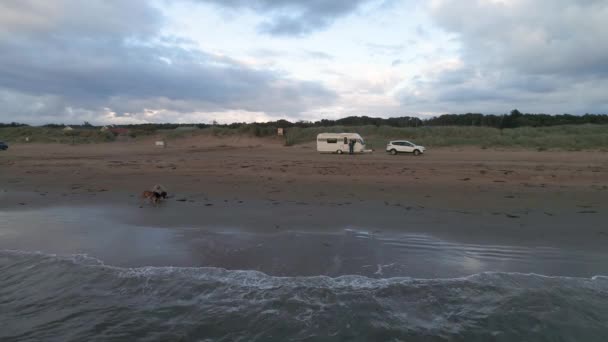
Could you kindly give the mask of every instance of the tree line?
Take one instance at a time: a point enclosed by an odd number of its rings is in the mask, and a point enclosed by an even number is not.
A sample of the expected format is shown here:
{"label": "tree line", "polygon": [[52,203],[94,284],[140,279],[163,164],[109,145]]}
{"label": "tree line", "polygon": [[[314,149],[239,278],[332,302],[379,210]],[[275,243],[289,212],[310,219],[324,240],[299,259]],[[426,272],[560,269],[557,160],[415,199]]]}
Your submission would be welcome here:
{"label": "tree line", "polygon": [[[405,127],[438,126],[472,126],[500,128],[535,127],[541,127],[561,125],[598,124],[608,124],[608,114],[593,114],[577,115],[565,114],[557,115],[522,113],[516,109],[507,114],[501,115],[476,113],[456,114],[446,114],[424,119],[409,116],[386,118],[363,116],[351,116],[335,120],[325,119],[317,121],[301,121],[293,122],[283,119],[275,121],[256,123],[237,122],[228,124],[206,123],[192,124],[154,123],[121,125],[121,127],[136,129],[146,131],[154,131],[162,129],[175,129],[179,127],[190,127],[195,126],[199,128],[219,127],[228,128],[242,128],[251,127],[255,128],[300,127],[357,126],[369,125],[380,126]],[[86,122],[80,125],[69,125],[74,128],[85,129],[92,129],[100,127]],[[0,127],[17,127],[29,125],[13,122],[6,124],[0,123]],[[63,128],[64,124],[47,124],[42,127],[53,128]]]}

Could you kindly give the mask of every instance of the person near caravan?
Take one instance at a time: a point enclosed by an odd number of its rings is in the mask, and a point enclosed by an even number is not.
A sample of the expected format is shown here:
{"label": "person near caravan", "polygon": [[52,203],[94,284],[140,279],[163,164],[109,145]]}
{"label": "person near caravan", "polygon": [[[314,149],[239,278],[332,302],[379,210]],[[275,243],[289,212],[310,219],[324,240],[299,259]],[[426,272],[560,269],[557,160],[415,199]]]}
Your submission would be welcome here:
{"label": "person near caravan", "polygon": [[356,140],[354,139],[350,139],[349,142],[349,154],[353,154],[354,152],[354,147],[356,143]]}

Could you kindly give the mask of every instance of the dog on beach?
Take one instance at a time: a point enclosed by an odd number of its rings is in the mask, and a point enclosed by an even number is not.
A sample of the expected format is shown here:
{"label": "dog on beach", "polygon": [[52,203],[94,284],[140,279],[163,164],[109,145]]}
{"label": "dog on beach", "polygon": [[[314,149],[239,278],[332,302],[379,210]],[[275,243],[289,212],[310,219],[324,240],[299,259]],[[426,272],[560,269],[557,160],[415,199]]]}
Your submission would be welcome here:
{"label": "dog on beach", "polygon": [[152,191],[156,193],[160,198],[165,199],[167,198],[167,192],[163,186],[158,184],[157,184],[153,186]]}
{"label": "dog on beach", "polygon": [[150,201],[150,203],[155,204],[159,203],[162,197],[160,194],[153,191],[151,191],[145,190],[147,191],[143,191],[141,195],[142,200],[146,200],[146,199]]}
{"label": "dog on beach", "polygon": [[144,200],[148,200],[153,204],[158,204],[162,199],[166,199],[168,195],[167,194],[166,190],[160,185],[157,184],[153,186],[152,191],[148,191],[148,190],[142,192],[141,198]]}

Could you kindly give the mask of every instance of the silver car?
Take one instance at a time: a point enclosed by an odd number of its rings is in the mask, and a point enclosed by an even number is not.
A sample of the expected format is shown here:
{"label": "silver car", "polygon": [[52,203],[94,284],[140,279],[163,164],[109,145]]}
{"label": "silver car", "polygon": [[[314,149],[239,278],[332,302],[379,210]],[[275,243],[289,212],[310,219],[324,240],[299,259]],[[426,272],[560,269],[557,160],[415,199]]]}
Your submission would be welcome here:
{"label": "silver car", "polygon": [[396,141],[391,141],[387,144],[386,151],[387,152],[393,155],[400,153],[412,153],[416,156],[420,155],[424,153],[426,149],[424,146],[417,145],[409,141],[405,140],[394,140]]}

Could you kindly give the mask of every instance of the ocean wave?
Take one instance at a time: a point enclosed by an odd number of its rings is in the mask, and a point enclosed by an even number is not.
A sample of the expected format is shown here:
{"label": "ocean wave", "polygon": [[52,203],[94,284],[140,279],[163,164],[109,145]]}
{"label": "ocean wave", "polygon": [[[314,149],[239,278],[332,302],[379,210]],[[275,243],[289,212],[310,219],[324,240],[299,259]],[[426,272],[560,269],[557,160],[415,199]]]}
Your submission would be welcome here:
{"label": "ocean wave", "polygon": [[2,250],[0,256],[0,304],[5,314],[0,315],[0,331],[0,340],[57,340],[66,341],[119,339],[132,340],[301,340],[522,340],[602,341],[608,333],[608,276],[599,275],[589,278],[559,277],[520,273],[486,272],[458,278],[422,279],[403,277],[379,279],[353,275],[349,276],[276,277],[252,270],[229,270],[211,267],[147,267],[127,268],[105,265],[101,260],[85,255],[62,255]]}
{"label": "ocean wave", "polygon": [[[400,283],[431,282],[488,281],[492,279],[503,280],[507,277],[514,277],[522,279],[537,279],[591,282],[599,282],[608,281],[608,275],[596,275],[589,277],[552,276],[535,273],[505,272],[495,272],[489,271],[477,273],[462,277],[444,278],[421,278],[405,277],[371,278],[359,275],[345,275],[334,277],[322,275],[315,276],[285,277],[272,276],[258,270],[232,270],[216,267],[185,267],[161,266],[122,267],[107,265],[101,260],[86,254],[74,254],[62,255],[45,253],[37,251],[5,250],[0,250],[0,256],[11,256],[27,258],[33,258],[33,262],[42,260],[73,263],[74,265],[100,267],[117,272],[117,277],[128,278],[144,278],[174,276],[191,277],[195,279],[205,277],[214,277],[218,280],[233,281],[241,281],[243,285],[264,287],[272,281],[297,282],[298,286],[320,284],[338,287],[352,287],[369,288]],[[248,282],[247,280],[260,280],[261,282]]]}

